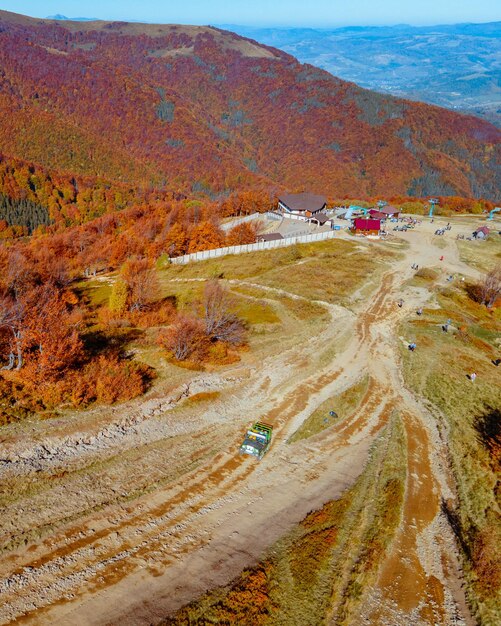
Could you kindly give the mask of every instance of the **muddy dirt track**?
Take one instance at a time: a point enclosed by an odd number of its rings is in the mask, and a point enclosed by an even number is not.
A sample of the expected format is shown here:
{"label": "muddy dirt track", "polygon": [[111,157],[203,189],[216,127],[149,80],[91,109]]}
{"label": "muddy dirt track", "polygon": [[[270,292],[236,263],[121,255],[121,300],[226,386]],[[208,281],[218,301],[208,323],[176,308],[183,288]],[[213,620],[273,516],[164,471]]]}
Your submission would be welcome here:
{"label": "muddy dirt track", "polygon": [[[113,414],[109,424],[62,436],[60,428],[50,441],[16,435],[4,443],[9,454],[0,454],[0,479],[26,492],[2,510],[1,537],[4,550],[0,566],[0,624],[136,625],[154,623],[211,587],[228,582],[311,510],[340,495],[363,470],[370,445],[395,410],[402,415],[408,442],[408,475],[402,521],[396,537],[380,569],[377,583],[360,608],[360,624],[472,624],[463,594],[452,534],[440,511],[440,499],[453,497],[450,487],[445,450],[430,414],[402,383],[399,364],[399,338],[394,334],[400,317],[425,304],[430,294],[421,290],[402,291],[402,284],[412,275],[411,264],[437,265],[439,255],[446,254],[446,271],[473,272],[459,261],[455,244],[450,240],[446,251],[436,248],[429,233],[415,233],[403,258],[384,274],[370,296],[347,309],[322,302],[332,318],[315,336],[298,329],[293,341],[279,346],[261,362],[244,364],[223,374],[200,375],[190,387],[180,386],[165,397],[126,407]],[[356,415],[311,438],[289,446],[287,439],[320,404],[350,387],[367,373],[370,386]],[[256,417],[274,425],[273,447],[261,463],[236,454],[244,428]],[[183,397],[202,389],[221,389],[221,397],[209,406],[183,407]],[[248,282],[244,285],[262,291],[262,300],[285,293]],[[406,307],[395,305],[403,294]],[[335,345],[335,357],[324,358]]]}

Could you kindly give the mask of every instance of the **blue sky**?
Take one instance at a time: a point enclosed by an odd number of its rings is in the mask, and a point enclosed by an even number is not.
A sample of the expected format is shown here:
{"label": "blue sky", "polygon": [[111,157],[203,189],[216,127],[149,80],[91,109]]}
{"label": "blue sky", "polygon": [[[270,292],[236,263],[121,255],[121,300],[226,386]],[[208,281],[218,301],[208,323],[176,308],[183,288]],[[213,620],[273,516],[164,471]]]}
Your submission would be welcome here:
{"label": "blue sky", "polygon": [[0,0],[1,9],[38,17],[44,17],[58,13],[72,17],[97,17],[101,19],[128,20],[168,23],[207,24],[236,24],[249,25],[330,27],[334,26],[407,23],[420,25],[465,22],[501,21],[501,0],[279,0],[85,0]]}

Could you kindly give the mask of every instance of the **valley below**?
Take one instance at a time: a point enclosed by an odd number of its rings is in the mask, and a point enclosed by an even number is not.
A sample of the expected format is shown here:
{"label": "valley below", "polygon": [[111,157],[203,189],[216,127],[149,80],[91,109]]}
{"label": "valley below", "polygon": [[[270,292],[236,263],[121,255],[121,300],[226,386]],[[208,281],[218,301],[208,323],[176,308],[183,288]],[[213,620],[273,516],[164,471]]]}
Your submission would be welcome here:
{"label": "valley below", "polygon": [[269,45],[275,46],[307,63],[318,66],[343,79],[352,81],[365,88],[400,97],[426,102],[483,118],[500,127],[501,123],[500,73],[501,53],[499,42],[501,22],[482,24],[455,24],[415,27],[404,24],[390,27],[349,27],[334,29],[268,28],[230,27],[235,31]]}

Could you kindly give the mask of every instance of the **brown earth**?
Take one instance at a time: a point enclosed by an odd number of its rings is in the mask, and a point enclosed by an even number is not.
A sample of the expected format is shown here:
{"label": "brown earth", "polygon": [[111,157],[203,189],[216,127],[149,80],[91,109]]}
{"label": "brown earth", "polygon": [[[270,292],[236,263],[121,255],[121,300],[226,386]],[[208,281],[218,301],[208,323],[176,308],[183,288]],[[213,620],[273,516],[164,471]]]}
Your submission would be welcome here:
{"label": "brown earth", "polygon": [[[37,422],[4,428],[0,458],[0,476],[12,498],[6,497],[1,519],[0,624],[152,624],[212,587],[225,584],[263,555],[264,550],[310,512],[343,493],[363,471],[370,446],[395,408],[402,414],[408,442],[408,473],[403,515],[398,533],[380,567],[377,583],[361,603],[359,624],[472,624],[461,587],[461,576],[452,533],[439,508],[441,498],[453,498],[444,444],[427,409],[406,388],[400,375],[398,321],[431,298],[428,289],[402,286],[413,274],[410,265],[442,266],[443,276],[456,271],[476,277],[476,272],[461,262],[453,238],[436,240],[431,233],[433,224],[404,235],[409,245],[368,296],[355,294],[345,308],[322,302],[332,318],[313,329],[286,321],[279,342],[273,343],[273,333],[265,338],[259,357],[250,351],[239,366],[211,374],[182,373],[175,389],[110,411],[96,410],[80,416],[77,427],[74,415],[41,425]],[[290,445],[287,440],[319,405],[353,385],[367,373],[370,386],[356,414],[309,439]],[[257,417],[274,424],[273,446],[261,463],[236,454],[245,427]],[[183,398],[214,388],[222,392],[216,401],[186,405]],[[231,281],[230,286],[246,284],[261,291],[262,297],[299,296],[251,282]],[[378,244],[360,241],[368,253],[377,254]],[[395,306],[401,296],[405,307]]]}

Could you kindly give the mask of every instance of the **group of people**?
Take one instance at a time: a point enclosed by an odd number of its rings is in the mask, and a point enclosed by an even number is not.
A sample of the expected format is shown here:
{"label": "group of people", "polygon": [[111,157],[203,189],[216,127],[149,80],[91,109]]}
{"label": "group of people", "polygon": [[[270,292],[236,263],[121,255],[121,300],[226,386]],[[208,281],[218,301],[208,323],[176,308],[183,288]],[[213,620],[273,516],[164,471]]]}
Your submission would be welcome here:
{"label": "group of people", "polygon": [[[442,326],[442,332],[448,332],[448,329],[453,320],[449,319]],[[414,352],[417,346],[416,342],[413,341],[408,344],[409,351]],[[469,375],[469,379],[474,382],[477,376],[476,372],[473,372]],[[417,316],[421,316],[424,308],[420,307],[416,311]],[[494,361],[492,361],[494,365],[498,366],[501,362],[501,359],[497,359]],[[402,298],[396,304],[401,308],[404,302]]]}

